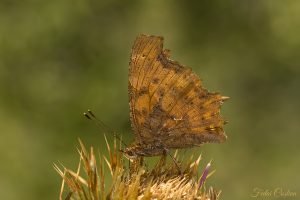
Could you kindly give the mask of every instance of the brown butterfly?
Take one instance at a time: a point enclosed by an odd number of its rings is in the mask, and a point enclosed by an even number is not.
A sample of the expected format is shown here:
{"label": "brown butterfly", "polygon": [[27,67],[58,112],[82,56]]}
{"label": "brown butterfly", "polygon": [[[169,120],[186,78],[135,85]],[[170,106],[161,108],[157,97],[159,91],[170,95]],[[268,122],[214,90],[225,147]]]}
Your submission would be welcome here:
{"label": "brown butterfly", "polygon": [[225,122],[220,115],[220,108],[222,104],[228,97],[221,96],[219,93],[212,93],[205,89],[197,75],[193,73],[191,69],[184,66],[175,61],[169,59],[170,51],[163,48],[163,37],[143,35],[139,35],[136,39],[133,46],[130,62],[129,75],[129,95],[130,115],[132,127],[135,135],[135,142],[124,150],[128,157],[147,156],[154,156],[164,154],[170,149],[185,148],[198,146],[204,143],[218,142],[222,142],[226,140],[226,136],[223,129]]}

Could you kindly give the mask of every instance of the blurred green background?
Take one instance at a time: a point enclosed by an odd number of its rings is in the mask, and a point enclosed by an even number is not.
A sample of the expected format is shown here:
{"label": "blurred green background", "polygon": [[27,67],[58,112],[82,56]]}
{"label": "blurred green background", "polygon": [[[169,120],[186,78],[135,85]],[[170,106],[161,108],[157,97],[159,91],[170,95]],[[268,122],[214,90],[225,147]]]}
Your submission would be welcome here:
{"label": "blurred green background", "polygon": [[165,37],[165,47],[172,50],[171,58],[191,67],[202,79],[205,87],[212,91],[218,91],[232,98],[222,107],[222,115],[231,122],[226,126],[228,141],[221,145],[213,144],[198,148],[196,152],[203,153],[204,163],[213,158],[213,167],[218,170],[213,177],[209,179],[208,184],[222,190],[222,199],[250,199],[254,187],[271,190],[277,187],[296,192],[298,199],[300,194],[299,172],[300,108],[300,1],[252,1],[248,0],[214,1],[110,1],[88,0],[17,1],[1,0],[0,5],[0,147],[0,199],[58,199],[61,180],[51,164],[60,162],[74,169],[78,160],[76,149],[79,136],[87,146],[93,145],[97,148],[104,149],[103,133],[95,126],[81,115],[85,111],[90,108],[108,125],[124,135],[126,142],[134,140],[130,127],[127,89],[129,56],[134,39],[140,33],[160,35]]}

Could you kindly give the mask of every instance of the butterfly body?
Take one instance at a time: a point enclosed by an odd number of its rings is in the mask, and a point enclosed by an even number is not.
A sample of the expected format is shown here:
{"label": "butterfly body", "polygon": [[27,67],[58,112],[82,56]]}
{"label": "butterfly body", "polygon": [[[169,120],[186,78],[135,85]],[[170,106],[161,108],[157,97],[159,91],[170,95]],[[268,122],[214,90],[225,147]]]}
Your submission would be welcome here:
{"label": "butterfly body", "polygon": [[164,154],[168,151],[164,146],[158,143],[156,144],[140,144],[136,143],[138,144],[134,144],[126,148],[125,147],[124,153],[130,158],[135,158],[140,156],[144,157],[157,156]]}
{"label": "butterfly body", "polygon": [[221,104],[228,98],[216,93],[212,93],[202,87],[202,83],[196,74],[189,68],[182,65],[175,61],[169,59],[170,55],[170,51],[163,48],[163,38],[156,36],[139,35],[133,46],[130,62],[128,87],[129,95],[130,115],[133,131],[135,135],[135,142],[123,151],[129,156],[154,156],[164,154],[168,149],[186,148],[198,146],[204,143],[218,142],[222,142],[226,140],[226,136],[222,126],[226,123],[220,115],[220,110]]}

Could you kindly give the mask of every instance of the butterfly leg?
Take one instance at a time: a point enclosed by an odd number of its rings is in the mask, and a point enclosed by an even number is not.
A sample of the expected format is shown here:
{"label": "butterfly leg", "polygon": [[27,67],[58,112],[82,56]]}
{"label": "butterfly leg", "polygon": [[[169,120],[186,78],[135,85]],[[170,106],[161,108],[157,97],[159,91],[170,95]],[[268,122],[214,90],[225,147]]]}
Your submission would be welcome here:
{"label": "butterfly leg", "polygon": [[172,155],[171,154],[169,150],[170,149],[164,148],[164,152],[165,156],[167,153],[172,159],[179,173],[182,174],[180,167],[175,157]]}
{"label": "butterfly leg", "polygon": [[166,158],[167,154],[162,154],[159,160],[156,164],[152,171],[155,172],[152,174],[160,174],[162,170],[162,168],[163,170],[165,165],[166,167]]}
{"label": "butterfly leg", "polygon": [[137,158],[133,159],[129,159],[129,170],[131,174],[136,173],[140,168],[143,165],[144,161],[144,157],[142,156],[138,156]]}

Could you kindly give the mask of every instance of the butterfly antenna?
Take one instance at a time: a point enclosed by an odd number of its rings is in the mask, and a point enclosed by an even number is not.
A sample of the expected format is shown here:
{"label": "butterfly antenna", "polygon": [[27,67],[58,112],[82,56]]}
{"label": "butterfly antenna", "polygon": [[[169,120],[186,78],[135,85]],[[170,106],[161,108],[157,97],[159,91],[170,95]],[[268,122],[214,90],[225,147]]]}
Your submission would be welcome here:
{"label": "butterfly antenna", "polygon": [[90,110],[87,110],[89,111],[83,113],[84,116],[88,119],[94,122],[96,125],[97,126],[105,131],[106,131],[111,134],[117,139],[126,147],[129,146],[125,143],[124,143],[119,134],[118,134],[114,131],[108,126],[103,122],[96,117],[94,113]]}

